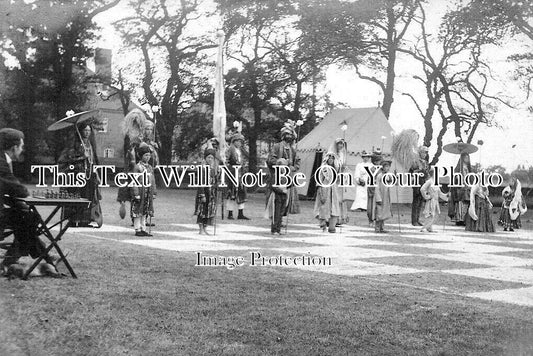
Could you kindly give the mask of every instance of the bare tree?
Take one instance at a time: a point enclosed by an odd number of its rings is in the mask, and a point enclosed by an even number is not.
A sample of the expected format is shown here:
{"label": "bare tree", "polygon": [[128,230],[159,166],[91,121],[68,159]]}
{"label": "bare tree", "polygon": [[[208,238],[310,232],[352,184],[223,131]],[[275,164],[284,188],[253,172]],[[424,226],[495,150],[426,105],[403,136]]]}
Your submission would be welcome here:
{"label": "bare tree", "polygon": [[423,120],[425,129],[424,138],[424,144],[430,146],[436,133],[432,123],[437,113],[440,118],[440,127],[436,136],[437,150],[430,164],[436,164],[442,152],[443,138],[451,124],[455,135],[461,140],[470,143],[474,138],[476,132],[480,125],[494,125],[492,118],[497,104],[502,104],[510,106],[509,102],[490,93],[491,72],[489,66],[481,59],[482,47],[489,43],[497,43],[498,38],[487,32],[474,32],[461,30],[457,25],[457,19],[453,11],[445,16],[441,25],[439,35],[432,41],[432,36],[427,32],[425,8],[419,2],[419,14],[416,21],[420,26],[421,32],[415,45],[408,49],[400,49],[401,52],[408,54],[422,65],[423,76],[415,75],[414,78],[424,84],[426,96],[424,104],[411,93],[402,93],[413,100]]}
{"label": "bare tree", "polygon": [[172,156],[172,138],[175,126],[179,124],[180,112],[191,103],[201,90],[207,85],[205,77],[197,74],[199,65],[205,58],[202,54],[203,50],[216,47],[214,42],[215,36],[196,35],[188,33],[191,25],[200,18],[205,19],[212,14],[200,12],[200,0],[182,0],[174,2],[163,0],[135,0],[130,3],[135,11],[135,15],[118,21],[115,25],[127,45],[139,49],[142,54],[144,69],[142,84],[145,97],[150,105],[158,105],[161,109],[161,116],[157,123],[157,130],[160,136],[162,146],[160,158],[162,163],[170,163]]}

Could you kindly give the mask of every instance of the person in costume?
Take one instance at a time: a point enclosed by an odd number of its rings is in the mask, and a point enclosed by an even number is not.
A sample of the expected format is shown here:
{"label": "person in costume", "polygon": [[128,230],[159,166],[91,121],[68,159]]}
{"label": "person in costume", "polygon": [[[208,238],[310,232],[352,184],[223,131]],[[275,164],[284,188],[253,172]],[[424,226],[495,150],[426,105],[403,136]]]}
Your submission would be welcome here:
{"label": "person in costume", "polygon": [[429,167],[428,158],[428,147],[424,146],[420,146],[418,149],[418,157],[409,169],[409,173],[423,173],[419,180],[419,186],[412,187],[413,195],[411,217],[411,222],[413,226],[424,226],[419,221],[423,203],[424,199],[420,191],[420,187],[424,184],[427,178],[428,174]]}
{"label": "person in costume", "polygon": [[[337,157],[337,162],[338,166],[337,173],[346,173],[347,171],[346,161],[348,152],[347,151],[347,144],[345,140],[341,138],[337,138],[329,148],[328,152],[335,153]],[[348,197],[347,191],[348,187],[339,187],[337,183],[338,196],[340,200],[341,206],[341,213],[339,216],[336,224],[339,226],[345,224],[349,222],[347,203],[346,200]]]}
{"label": "person in costume", "polygon": [[198,188],[195,202],[195,211],[194,215],[197,215],[197,223],[199,227],[199,234],[203,234],[210,235],[206,230],[207,225],[212,225],[217,211],[217,198],[219,178],[219,174],[217,168],[217,164],[216,151],[212,148],[207,148],[204,152],[204,164],[209,166],[210,168],[209,186],[201,187]]}
{"label": "person in costume", "polygon": [[439,198],[448,201],[448,196],[441,191],[440,187],[436,186],[434,179],[434,169],[429,169],[428,173],[428,177],[420,189],[421,194],[425,200],[425,207],[423,213],[424,216],[427,220],[423,225],[420,231],[421,233],[425,230],[428,232],[433,232],[432,226],[438,217],[441,211],[440,212]]}
{"label": "person in costume", "polygon": [[142,142],[144,142],[150,149],[151,154],[150,165],[155,169],[159,164],[159,156],[158,152],[161,145],[156,141],[155,132],[155,123],[146,118],[144,126]]}
{"label": "person in costume", "polygon": [[73,144],[62,151],[58,159],[58,166],[60,171],[67,173],[72,173],[76,174],[81,173],[85,174],[87,181],[84,187],[68,187],[60,189],[69,194],[90,200],[92,204],[87,208],[65,208],[65,215],[71,216],[70,221],[72,226],[85,227],[93,226],[94,222],[99,228],[102,224],[102,216],[100,204],[101,196],[99,188],[99,179],[93,170],[93,166],[99,164],[96,149],[94,131],[88,121],[78,124]]}
{"label": "person in costume", "polygon": [[328,231],[331,233],[335,233],[337,220],[342,213],[342,202],[339,188],[336,180],[336,176],[335,172],[338,172],[341,164],[338,155],[332,152],[330,152],[325,155],[321,166],[319,169],[319,180],[323,184],[318,186],[314,208],[314,215],[320,222],[320,226],[324,232],[329,227]]}
{"label": "person in costume", "polygon": [[362,155],[363,162],[358,163],[355,168],[354,178],[356,183],[355,198],[350,210],[367,210],[368,202],[368,197],[366,185],[368,184],[369,175],[365,167],[369,168],[373,167],[373,163],[371,161],[372,154],[363,151],[361,155]]}
{"label": "person in costume", "polygon": [[488,187],[478,184],[470,189],[470,201],[467,214],[464,219],[466,231],[483,232],[493,232],[495,231],[493,222],[491,216],[491,210],[493,206],[490,201]]}
{"label": "person in costume", "polygon": [[[367,186],[367,215],[369,223],[369,226],[374,226],[375,222],[375,208],[376,208],[374,199],[375,191],[375,186]],[[382,159],[381,150],[377,149],[373,153],[371,157],[371,164],[370,171],[374,174],[377,170],[381,169],[379,166]]]}
{"label": "person in costume", "polygon": [[[27,204],[12,201],[12,198],[21,198],[28,197],[29,193],[26,187],[20,183],[13,173],[13,161],[19,160],[23,151],[24,143],[24,135],[21,131],[10,128],[2,128],[0,131],[0,241],[3,237],[4,230],[8,227],[13,229],[14,237],[13,243],[9,247],[6,252],[2,261],[2,269],[0,272],[6,272],[9,265],[17,263],[20,257],[29,255],[33,258],[37,258],[43,254],[46,250],[45,244],[40,240],[37,231],[39,219],[38,214],[30,209]],[[46,262],[53,265],[55,261],[48,253],[45,258]]]}
{"label": "person in costume", "polygon": [[[467,214],[470,202],[470,187],[465,184],[461,187],[450,187],[450,197],[448,207],[448,215],[456,225],[461,226],[465,224],[465,218]],[[473,172],[470,160],[470,157],[468,153],[462,153],[454,172],[460,172],[464,179],[468,173]],[[458,180],[455,184],[458,185]]]}
{"label": "person in costume", "polygon": [[133,173],[146,173],[147,181],[143,182],[142,186],[138,187],[134,186],[130,188],[131,204],[130,213],[133,220],[135,232],[135,236],[153,236],[146,231],[147,219],[154,216],[153,202],[156,188],[155,183],[153,167],[148,163],[152,160],[151,153],[151,148],[146,144],[142,143],[136,150],[139,159],[137,164],[133,168]]}
{"label": "person in costume", "polygon": [[299,205],[297,192],[295,186],[291,185],[287,187],[274,187],[274,166],[283,166],[287,168],[291,176],[299,170],[300,161],[296,154],[296,148],[294,144],[296,137],[296,132],[292,123],[288,122],[281,128],[281,142],[275,144],[272,149],[267,159],[267,164],[269,171],[267,197],[267,215],[271,220],[271,233],[277,235],[281,234],[282,221],[282,217],[288,214],[299,214]]}
{"label": "person in costume", "polygon": [[[249,218],[244,215],[244,208],[247,197],[246,187],[241,184],[235,185],[230,182],[228,184],[227,196],[228,220],[234,219],[233,211],[238,210],[237,219],[250,220]],[[245,173],[244,168],[244,156],[242,148],[244,141],[244,136],[238,132],[231,136],[231,142],[227,152],[227,165],[232,169],[233,166],[241,166],[239,177],[241,177]]]}
{"label": "person in costume", "polygon": [[524,214],[527,210],[527,206],[525,200],[522,195],[520,182],[515,176],[511,176],[511,180],[508,186],[502,191],[503,201],[500,214],[500,218],[498,222],[499,225],[503,226],[504,231],[512,231],[521,228],[521,220],[520,216]]}
{"label": "person in costume", "polygon": [[[132,109],[124,118],[123,124],[124,142],[124,173],[132,172],[138,160],[138,155],[137,151],[139,146],[143,144],[147,145],[150,149],[151,157],[149,162],[153,169],[159,164],[159,156],[158,151],[160,146],[155,137],[155,126],[153,122],[148,119],[142,110],[138,109]],[[125,217],[126,211],[125,202],[132,200],[129,194],[131,190],[127,187],[120,187],[118,190],[117,201],[120,203],[119,214],[121,218]],[[149,223],[153,227],[153,223]]]}
{"label": "person in costume", "polygon": [[209,139],[206,144],[206,149],[213,149],[215,152],[216,164],[217,170],[218,172],[218,167],[224,165],[225,162],[222,159],[220,153],[220,144],[218,138],[214,137],[210,139]]}
{"label": "person in costume", "polygon": [[384,175],[389,172],[392,160],[388,158],[383,158],[380,163],[381,164],[381,168],[379,172],[376,176],[376,185],[373,197],[374,214],[373,219],[375,222],[375,233],[385,233],[389,232],[384,229],[384,222],[392,217],[390,189],[384,182]]}

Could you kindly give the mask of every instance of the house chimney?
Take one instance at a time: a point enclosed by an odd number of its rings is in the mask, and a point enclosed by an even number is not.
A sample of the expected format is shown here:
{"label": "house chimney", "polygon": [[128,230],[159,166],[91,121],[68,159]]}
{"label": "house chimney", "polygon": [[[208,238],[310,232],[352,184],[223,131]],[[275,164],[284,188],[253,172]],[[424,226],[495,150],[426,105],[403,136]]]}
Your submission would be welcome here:
{"label": "house chimney", "polygon": [[96,75],[100,77],[101,82],[109,85],[111,84],[112,74],[111,66],[112,60],[112,50],[110,49],[97,48],[95,52],[95,67]]}

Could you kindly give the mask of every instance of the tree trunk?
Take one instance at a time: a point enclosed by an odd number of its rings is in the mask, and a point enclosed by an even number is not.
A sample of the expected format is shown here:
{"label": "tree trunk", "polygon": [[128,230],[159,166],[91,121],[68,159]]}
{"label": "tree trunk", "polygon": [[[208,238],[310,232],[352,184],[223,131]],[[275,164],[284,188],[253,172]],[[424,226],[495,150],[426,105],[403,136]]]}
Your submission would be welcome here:
{"label": "tree trunk", "polygon": [[292,120],[296,121],[300,119],[300,109],[302,98],[301,99],[302,91],[302,81],[300,80],[296,80],[296,92],[294,100],[294,107],[292,113]]}
{"label": "tree trunk", "polygon": [[396,29],[395,30],[396,22],[393,7],[389,5],[386,10],[387,16],[387,57],[387,73],[386,82],[383,95],[383,102],[382,109],[387,119],[389,119],[391,108],[393,101],[394,94],[395,72],[396,50],[397,45],[395,37]]}
{"label": "tree trunk", "polygon": [[35,105],[35,91],[36,85],[31,77],[26,77],[23,83],[22,94],[22,101],[23,105],[21,109],[22,117],[22,126],[21,128],[25,135],[24,144],[24,160],[22,164],[23,170],[23,179],[26,181],[31,181],[31,168],[37,152],[38,133],[39,131],[35,129],[33,120],[36,120],[36,113],[33,112]]}
{"label": "tree trunk", "polygon": [[159,163],[163,165],[167,165],[171,164],[172,156],[172,149],[174,128],[172,123],[175,122],[175,118],[170,117],[173,115],[177,116],[177,112],[173,114],[172,106],[167,99],[164,98],[161,104],[161,115],[157,115],[156,131],[157,135],[156,140],[159,140],[161,144],[159,151]]}
{"label": "tree trunk", "polygon": [[382,109],[387,119],[389,119],[391,108],[393,102],[395,78],[395,70],[396,52],[394,49],[390,49],[388,62],[387,69],[387,73],[386,84],[384,92]]}
{"label": "tree trunk", "polygon": [[171,164],[172,154],[172,142],[173,132],[164,131],[164,132],[159,135],[158,137],[161,143],[161,146],[159,150],[159,158],[160,162],[159,163],[163,165],[167,165]]}

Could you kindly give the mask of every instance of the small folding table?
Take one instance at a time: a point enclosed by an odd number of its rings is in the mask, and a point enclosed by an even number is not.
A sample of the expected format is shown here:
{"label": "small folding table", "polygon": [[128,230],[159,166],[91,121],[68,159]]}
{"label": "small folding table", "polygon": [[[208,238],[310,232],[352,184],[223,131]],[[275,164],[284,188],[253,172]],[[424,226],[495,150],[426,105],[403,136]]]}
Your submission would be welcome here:
{"label": "small folding table", "polygon": [[[60,248],[58,243],[64,234],[70,226],[70,215],[75,214],[77,209],[67,209],[73,212],[72,214],[65,214],[65,208],[88,208],[90,204],[90,200],[81,198],[65,199],[50,198],[29,197],[25,198],[14,198],[18,201],[28,205],[30,210],[36,213],[38,217],[38,223],[37,232],[38,236],[44,235],[50,242],[43,254],[37,258],[28,270],[24,274],[23,279],[27,279],[29,275],[54,247],[60,257],[60,260],[63,261],[73,278],[77,278],[77,276]],[[37,206],[45,206],[54,207],[45,220],[37,209]],[[51,230],[59,225],[59,229],[55,237]],[[59,220],[53,223],[52,220],[60,211]]]}

